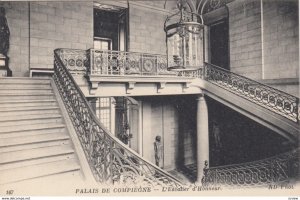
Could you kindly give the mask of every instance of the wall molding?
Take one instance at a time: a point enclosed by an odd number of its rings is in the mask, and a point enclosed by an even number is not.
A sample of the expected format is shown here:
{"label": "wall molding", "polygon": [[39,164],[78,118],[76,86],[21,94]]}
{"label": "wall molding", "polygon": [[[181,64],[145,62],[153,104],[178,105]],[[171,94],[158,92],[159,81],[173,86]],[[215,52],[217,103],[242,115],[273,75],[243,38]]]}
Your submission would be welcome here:
{"label": "wall molding", "polygon": [[167,15],[175,13],[173,11],[166,9],[149,5],[145,4],[144,4],[141,2],[134,1],[130,0],[128,2],[126,1],[111,1],[105,0],[103,1],[99,0],[95,2],[97,3],[109,5],[121,7],[125,8],[131,7],[136,8],[147,11],[163,15]]}
{"label": "wall molding", "polygon": [[144,4],[139,2],[133,1],[129,1],[129,6],[134,6],[132,7],[137,8],[147,11],[160,14],[164,15],[168,15],[173,14],[176,12],[166,9],[157,7],[149,5]]}

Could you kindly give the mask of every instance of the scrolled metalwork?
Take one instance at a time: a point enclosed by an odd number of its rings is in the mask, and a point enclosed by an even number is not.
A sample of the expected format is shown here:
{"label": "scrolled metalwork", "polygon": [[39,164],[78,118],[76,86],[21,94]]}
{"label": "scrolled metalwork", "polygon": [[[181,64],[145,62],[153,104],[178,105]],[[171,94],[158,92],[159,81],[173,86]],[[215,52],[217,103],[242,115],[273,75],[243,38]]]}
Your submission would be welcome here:
{"label": "scrolled metalwork", "polygon": [[[298,98],[278,90],[242,76],[210,64],[205,64],[203,68],[195,69],[176,70],[171,72],[167,70],[167,61],[166,56],[150,54],[146,54],[127,52],[95,50],[91,49],[87,51],[60,49],[55,51],[55,71],[54,78],[74,126],[95,176],[98,181],[102,182],[134,184],[142,183],[148,185],[154,186],[158,185],[179,186],[180,182],[152,164],[146,161],[127,147],[120,141],[111,135],[100,123],[91,110],[84,96],[70,73],[87,73],[91,75],[101,75],[105,76],[110,75],[126,76],[130,77],[139,76],[165,76],[199,78],[216,85],[235,94],[284,117],[296,123],[300,121],[300,111]],[[207,168],[204,169],[204,176],[202,181],[204,185],[255,186],[284,181],[296,176],[295,174],[299,174],[299,149],[268,159],[236,165]]]}
{"label": "scrolled metalwork", "polygon": [[259,105],[270,110],[295,122],[299,122],[299,99],[296,97],[271,87],[255,81],[240,75],[234,73],[213,65],[205,63],[205,71],[202,78],[205,80],[225,89]]}
{"label": "scrolled metalwork", "polygon": [[[85,153],[96,180],[102,183],[108,183],[112,184],[121,183],[129,185],[132,184],[136,184],[158,186],[167,186],[178,187],[183,185],[179,181],[166,172],[145,160],[136,153],[123,144],[120,140],[111,135],[98,120],[89,105],[84,95],[76,83],[68,69],[65,65],[73,65],[73,61],[66,62],[66,52],[68,56],[68,50],[62,49],[57,49],[54,53],[54,74],[53,78],[56,84],[67,110],[77,134]],[[116,54],[106,54],[105,56],[113,57]],[[111,66],[120,69],[118,62],[117,65]],[[81,55],[82,52],[77,52]]]}
{"label": "scrolled metalwork", "polygon": [[244,187],[253,186],[261,186],[269,184],[273,184],[286,182],[293,178],[299,177],[299,170],[300,148],[269,158],[257,161],[247,163],[208,168],[206,164],[204,171],[204,175],[202,179],[202,184],[206,186],[212,185],[215,186],[219,185],[224,186]]}
{"label": "scrolled metalwork", "polygon": [[61,49],[61,58],[63,62],[63,63],[72,74],[86,74],[87,68],[87,67],[89,64],[88,56],[86,51],[82,50],[70,49]]}
{"label": "scrolled metalwork", "polygon": [[116,51],[104,50],[90,49],[89,51],[90,59],[91,63],[89,67],[90,69],[89,71],[90,75],[123,75],[129,76],[133,75],[144,76],[175,76],[178,74],[167,70],[167,59],[166,55],[150,54],[131,52]]}
{"label": "scrolled metalwork", "polygon": [[203,76],[203,68],[198,68],[200,69],[190,69],[180,70],[176,73],[178,73],[177,75],[180,77],[186,77],[195,78],[199,78]]}
{"label": "scrolled metalwork", "polygon": [[[242,97],[289,119],[299,124],[300,118],[299,98],[283,92],[240,75],[231,72],[213,65],[206,63],[204,67],[199,69],[189,69],[173,71],[168,71],[167,57],[165,55],[147,54],[131,52],[109,51],[90,49],[88,52],[89,59],[85,63],[91,62],[87,66],[90,75],[110,75],[133,76],[172,76],[185,77],[200,78],[219,86]],[[67,67],[72,70],[75,64],[74,60],[70,59],[65,63]]]}

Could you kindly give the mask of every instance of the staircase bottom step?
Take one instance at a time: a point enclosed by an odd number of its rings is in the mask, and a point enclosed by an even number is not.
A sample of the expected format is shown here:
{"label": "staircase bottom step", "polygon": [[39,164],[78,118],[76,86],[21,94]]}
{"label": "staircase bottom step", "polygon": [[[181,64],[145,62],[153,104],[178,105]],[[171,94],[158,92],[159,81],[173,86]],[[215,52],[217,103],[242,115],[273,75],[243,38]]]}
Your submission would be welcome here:
{"label": "staircase bottom step", "polygon": [[69,154],[65,155],[61,155],[59,156],[47,157],[38,159],[28,160],[20,162],[16,162],[2,165],[0,165],[0,175],[2,170],[6,170],[13,169],[17,168],[30,166],[42,164],[54,162],[58,161],[62,161],[71,159],[75,159],[76,158],[75,154]]}
{"label": "staircase bottom step", "polygon": [[45,163],[37,165],[33,165],[24,167],[17,168],[5,170],[2,170],[1,173],[0,185],[3,184],[10,183],[27,180],[31,179],[44,177],[53,175],[57,175],[65,173],[72,172],[80,170],[80,167],[75,159],[68,159],[70,160],[58,161],[49,163]]}
{"label": "staircase bottom step", "polygon": [[42,177],[11,183],[0,185],[0,188],[14,188],[14,195],[22,195],[26,194],[28,196],[46,196],[53,195],[58,196],[74,195],[77,188],[85,188],[90,183],[85,181],[81,172],[79,171],[71,171],[73,172],[68,172]]}

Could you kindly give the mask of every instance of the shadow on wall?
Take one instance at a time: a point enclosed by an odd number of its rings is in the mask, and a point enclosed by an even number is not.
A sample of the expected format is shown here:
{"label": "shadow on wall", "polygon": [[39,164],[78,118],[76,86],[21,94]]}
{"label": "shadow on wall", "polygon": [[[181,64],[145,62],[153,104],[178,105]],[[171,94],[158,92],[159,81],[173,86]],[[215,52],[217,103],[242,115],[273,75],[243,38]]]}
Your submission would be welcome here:
{"label": "shadow on wall", "polygon": [[294,146],[289,145],[286,139],[269,129],[225,106],[210,98],[207,99],[209,114],[209,120],[210,162],[210,166],[216,166],[233,164],[238,163],[249,162],[273,156],[286,151],[291,150]]}
{"label": "shadow on wall", "polygon": [[172,103],[174,104],[177,109],[178,115],[179,131],[178,136],[177,155],[176,164],[177,168],[183,168],[187,165],[196,164],[197,141],[196,139],[197,135],[196,124],[197,105],[196,96],[192,95],[188,95],[186,96],[182,96],[174,99]]}

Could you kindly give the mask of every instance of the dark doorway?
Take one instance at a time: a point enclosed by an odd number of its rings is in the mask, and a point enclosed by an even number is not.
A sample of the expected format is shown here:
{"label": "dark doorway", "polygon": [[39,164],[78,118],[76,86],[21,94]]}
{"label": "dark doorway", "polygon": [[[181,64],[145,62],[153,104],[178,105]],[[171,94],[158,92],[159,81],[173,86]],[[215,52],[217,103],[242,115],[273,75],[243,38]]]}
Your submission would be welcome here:
{"label": "dark doorway", "polygon": [[126,8],[114,7],[114,9],[111,8],[107,10],[105,5],[102,9],[94,8],[94,48],[98,49],[107,50],[117,50],[124,51],[126,50],[127,36],[127,21],[128,13]]}
{"label": "dark doorway", "polygon": [[222,20],[214,23],[210,25],[210,33],[209,31],[210,37],[210,62],[215,65],[219,66],[225,69],[230,70],[229,59],[229,34],[228,19],[224,19]]}

